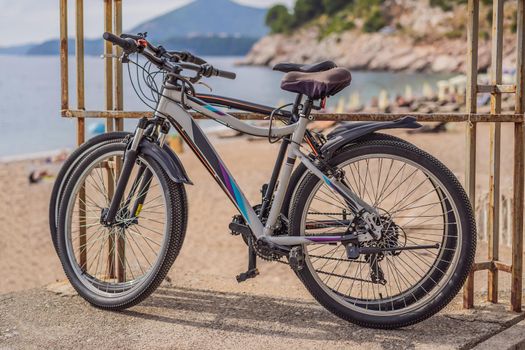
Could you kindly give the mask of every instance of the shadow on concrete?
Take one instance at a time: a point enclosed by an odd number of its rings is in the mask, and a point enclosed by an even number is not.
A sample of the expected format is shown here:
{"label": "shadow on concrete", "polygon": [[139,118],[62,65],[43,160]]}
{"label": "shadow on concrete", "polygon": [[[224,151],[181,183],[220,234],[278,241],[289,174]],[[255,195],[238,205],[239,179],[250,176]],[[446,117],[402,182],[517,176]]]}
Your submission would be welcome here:
{"label": "shadow on concrete", "polygon": [[491,333],[498,332],[503,326],[496,322],[479,320],[472,314],[455,313],[451,315],[445,311],[419,324],[401,329],[390,331],[369,329],[357,326],[335,317],[315,302],[293,299],[235,293],[230,293],[178,287],[161,288],[139,306],[123,312],[129,316],[166,323],[240,333],[283,337],[306,340],[347,341],[358,343],[380,343],[388,348],[411,348],[424,345],[438,345],[444,347],[464,347],[476,343]]}

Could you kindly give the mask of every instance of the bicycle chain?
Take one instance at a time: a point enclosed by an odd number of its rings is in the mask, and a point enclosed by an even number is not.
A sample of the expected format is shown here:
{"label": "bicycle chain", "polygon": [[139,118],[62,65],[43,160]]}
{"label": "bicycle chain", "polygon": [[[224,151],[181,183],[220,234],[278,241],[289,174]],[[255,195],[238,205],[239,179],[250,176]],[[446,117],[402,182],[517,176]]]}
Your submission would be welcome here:
{"label": "bicycle chain", "polygon": [[281,260],[284,256],[277,253],[271,252],[267,247],[268,251],[264,251],[264,247],[262,250],[261,248],[256,242],[252,237],[250,240],[250,244],[253,249],[258,257],[266,261],[272,261],[281,263],[286,264],[289,262]]}

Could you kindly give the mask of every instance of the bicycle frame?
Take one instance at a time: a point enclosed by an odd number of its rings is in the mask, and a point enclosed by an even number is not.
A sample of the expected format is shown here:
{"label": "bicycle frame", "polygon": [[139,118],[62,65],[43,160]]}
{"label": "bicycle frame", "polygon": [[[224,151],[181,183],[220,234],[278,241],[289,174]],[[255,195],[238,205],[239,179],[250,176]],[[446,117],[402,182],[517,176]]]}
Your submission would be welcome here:
{"label": "bicycle frame", "polygon": [[237,208],[256,238],[263,239],[275,244],[284,246],[317,243],[335,243],[350,239],[355,239],[355,235],[344,235],[315,237],[295,236],[272,236],[276,226],[295,162],[297,158],[314,174],[325,182],[329,188],[342,196],[355,213],[366,212],[376,214],[375,210],[356,195],[346,186],[337,179],[331,178],[318,169],[311,159],[300,150],[300,145],[305,135],[311,101],[307,101],[303,110],[296,118],[297,122],[286,126],[271,129],[271,137],[278,137],[291,136],[287,152],[287,158],[284,164],[275,164],[281,168],[278,180],[278,186],[273,195],[273,201],[265,226],[261,221],[230,172],[201,128],[188,111],[181,106],[182,104],[228,127],[253,136],[267,137],[270,132],[269,128],[253,126],[243,122],[195,97],[183,93],[176,86],[167,84],[163,90],[155,114],[157,118],[168,119],[178,131],[189,146]]}

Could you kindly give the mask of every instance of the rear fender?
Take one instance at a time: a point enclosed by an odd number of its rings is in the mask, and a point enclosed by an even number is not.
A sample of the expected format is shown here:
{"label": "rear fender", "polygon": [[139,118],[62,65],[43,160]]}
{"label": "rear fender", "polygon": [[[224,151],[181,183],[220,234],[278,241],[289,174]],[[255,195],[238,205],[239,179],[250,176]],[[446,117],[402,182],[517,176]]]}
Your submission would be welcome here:
{"label": "rear fender", "polygon": [[[291,203],[295,195],[298,186],[308,169],[301,162],[295,169],[291,177],[281,211],[284,216],[288,218]],[[407,141],[392,135],[375,132],[367,133],[360,136],[349,138],[344,142],[338,143],[338,147],[332,152],[329,153],[331,158],[335,153],[337,151],[347,145],[366,141],[383,140],[407,143]],[[329,141],[338,135],[348,131],[363,127],[373,123],[365,122],[361,122],[357,123],[351,123],[340,126],[327,135]]]}
{"label": "rear fender", "polygon": [[331,158],[335,151],[336,151],[345,145],[357,139],[380,130],[405,128],[408,129],[415,129],[421,127],[414,117],[408,116],[394,121],[380,122],[363,122],[341,126],[337,128],[328,135],[328,141],[322,146],[321,151],[324,158]]}

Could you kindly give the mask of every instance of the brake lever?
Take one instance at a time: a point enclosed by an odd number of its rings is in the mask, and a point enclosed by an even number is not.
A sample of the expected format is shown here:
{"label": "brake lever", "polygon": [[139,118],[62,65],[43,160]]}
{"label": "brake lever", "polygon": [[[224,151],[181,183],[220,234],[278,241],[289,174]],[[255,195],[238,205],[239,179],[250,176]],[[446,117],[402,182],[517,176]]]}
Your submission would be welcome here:
{"label": "brake lever", "polygon": [[108,59],[106,58],[117,59],[119,60],[123,63],[129,63],[129,55],[123,52],[124,53],[120,56],[113,54],[103,54],[99,56],[102,59]]}
{"label": "brake lever", "polygon": [[116,59],[120,58],[120,57],[114,54],[102,54],[99,56],[101,59],[112,58],[118,58]]}

